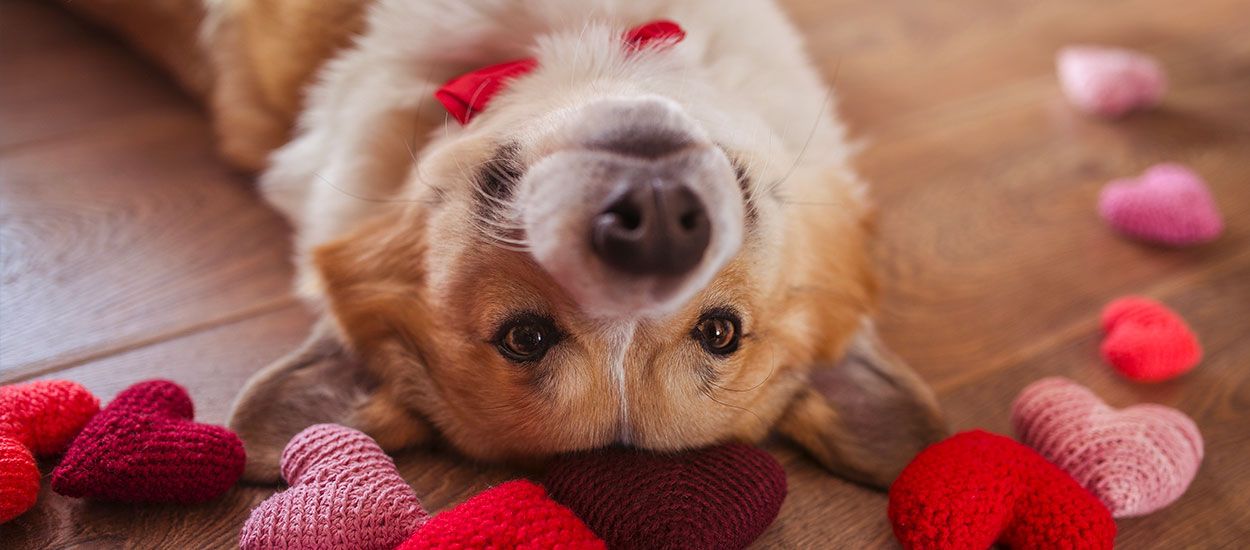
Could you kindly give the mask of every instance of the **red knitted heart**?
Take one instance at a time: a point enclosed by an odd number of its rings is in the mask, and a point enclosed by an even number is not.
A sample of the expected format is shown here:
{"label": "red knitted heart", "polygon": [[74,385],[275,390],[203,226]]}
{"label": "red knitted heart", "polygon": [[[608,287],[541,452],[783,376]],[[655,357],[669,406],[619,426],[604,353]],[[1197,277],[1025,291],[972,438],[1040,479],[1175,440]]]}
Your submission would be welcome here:
{"label": "red knitted heart", "polygon": [[65,380],[47,380],[4,386],[0,386],[0,435],[12,438],[26,446],[34,456],[42,457],[61,453],[78,432],[99,410],[99,400],[80,384]]}
{"label": "red knitted heart", "polygon": [[574,454],[559,458],[551,464],[544,480],[554,499],[570,508],[614,550],[645,549],[742,549],[758,538],[777,516],[786,494],[785,471],[768,452],[746,445],[732,444],[676,455],[663,455],[624,449],[611,449]]}
{"label": "red knitted heart", "polygon": [[86,425],[70,446],[62,462],[52,473],[52,489],[61,495],[125,502],[171,502],[192,503],[210,500],[219,496],[232,486],[242,474],[245,458],[242,443],[234,433],[222,427],[193,422],[193,403],[184,389],[173,382],[154,380],[136,384],[121,393]]}
{"label": "red knitted heart", "polygon": [[1015,550],[1086,549],[1112,549],[1116,527],[1106,507],[1065,473],[1028,448],[1008,438],[977,430],[957,434],[922,451],[896,479],[889,491],[889,514],[896,536],[907,550],[985,550],[996,542]]}
{"label": "red knitted heart", "polygon": [[462,504],[431,519],[396,550],[538,550],[553,549],[576,550],[606,550],[604,544],[571,511],[548,498],[544,488],[526,480],[519,480],[506,483],[478,494]]}
{"label": "red knitted heart", "polygon": [[1167,506],[1183,494],[1196,474],[1203,457],[1203,441],[1198,428],[1189,417],[1177,410],[1154,404],[1141,404],[1118,410],[1107,406],[1093,392],[1065,378],[1055,377],[1040,380],[1023,389],[1012,408],[1012,426],[1019,438],[1042,456],[1069,474],[1107,505],[1115,518],[1143,515]]}
{"label": "red knitted heart", "polygon": [[1144,382],[1154,382],[1166,380],[1184,373],[1196,366],[1202,357],[1202,350],[1196,337],[1182,318],[1158,302],[1142,297],[1127,297],[1115,300],[1103,310],[1101,324],[1106,335],[1101,345],[1101,353],[1104,359],[1128,379]]}
{"label": "red knitted heart", "polygon": [[13,438],[0,436],[0,523],[4,523],[22,514],[34,505],[40,488],[40,473],[34,458],[27,447]]}
{"label": "red knitted heart", "polygon": [[64,380],[51,380],[0,386],[0,523],[4,523],[28,510],[37,500],[40,476],[34,456],[47,456],[60,453],[71,440],[99,409],[99,401],[80,384]]}

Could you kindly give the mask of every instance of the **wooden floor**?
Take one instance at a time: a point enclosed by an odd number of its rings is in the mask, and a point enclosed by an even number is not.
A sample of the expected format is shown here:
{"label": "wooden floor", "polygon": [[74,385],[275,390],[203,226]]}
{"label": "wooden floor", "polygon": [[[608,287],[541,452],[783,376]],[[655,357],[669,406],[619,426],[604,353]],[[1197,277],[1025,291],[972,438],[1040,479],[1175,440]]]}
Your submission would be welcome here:
{"label": "wooden floor", "polygon": [[[1019,389],[1042,376],[1062,374],[1090,386],[1115,406],[1150,401],[1178,408],[1195,418],[1206,439],[1206,461],[1185,497],[1149,517],[1120,521],[1119,549],[1250,548],[1250,17],[1245,0],[1030,1],[786,0],[823,72],[840,90],[843,116],[866,146],[857,166],[875,186],[881,209],[879,257],[885,292],[881,322],[886,340],[936,388],[954,426],[1008,433],[1007,408]],[[230,401],[249,373],[293,348],[309,328],[310,318],[289,294],[288,229],[258,198],[249,182],[215,159],[205,118],[167,79],[109,38],[43,2],[3,0],[0,16],[0,384],[47,376],[79,381],[106,401],[134,381],[165,376],[189,387],[203,421],[224,422]],[[4,550],[58,548],[232,548],[248,511],[273,490],[239,486],[217,502],[198,506],[123,506],[74,501],[45,488],[35,509],[0,529]],[[1227,234],[1214,244],[1179,251],[1125,242],[1103,227],[1093,209],[1101,184],[1162,161],[1187,162],[1208,179],[1228,223]],[[886,496],[832,478],[784,442],[769,444],[789,472],[790,492],[780,517],[755,548],[897,548],[885,516]],[[1166,302],[1191,322],[1208,353],[1201,367],[1181,379],[1151,386],[1129,383],[1114,376],[1097,358],[1097,313],[1107,301],[1125,294],[1146,294]],[[1059,96],[1051,60],[1058,46],[1085,40],[1140,48],[1163,59],[1173,83],[1164,108],[1110,124],[1076,115]],[[506,469],[468,465],[454,456],[416,451],[398,457],[402,472],[431,510],[442,510],[513,474]]]}

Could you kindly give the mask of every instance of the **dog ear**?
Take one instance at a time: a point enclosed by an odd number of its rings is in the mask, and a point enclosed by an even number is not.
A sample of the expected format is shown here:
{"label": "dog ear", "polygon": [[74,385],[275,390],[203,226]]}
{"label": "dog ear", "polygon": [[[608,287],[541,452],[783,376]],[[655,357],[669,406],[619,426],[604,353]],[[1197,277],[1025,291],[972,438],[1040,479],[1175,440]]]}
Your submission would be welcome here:
{"label": "dog ear", "polygon": [[306,427],[320,423],[333,423],[355,428],[373,436],[385,450],[395,450],[425,441],[432,435],[432,430],[426,421],[409,413],[392,398],[365,369],[360,359],[343,345],[329,322],[323,321],[316,326],[310,336],[297,350],[262,369],[249,380],[233,404],[228,425],[243,441],[247,458],[243,479],[255,483],[273,483],[279,480],[279,462],[287,442]]}
{"label": "dog ear", "polygon": [[824,466],[837,474],[857,482],[880,488],[886,488],[919,451],[947,436],[947,428],[934,394],[915,372],[883,345],[870,322],[865,322],[839,363],[815,366],[810,372],[809,385],[797,395],[778,425],[779,431],[806,449]]}

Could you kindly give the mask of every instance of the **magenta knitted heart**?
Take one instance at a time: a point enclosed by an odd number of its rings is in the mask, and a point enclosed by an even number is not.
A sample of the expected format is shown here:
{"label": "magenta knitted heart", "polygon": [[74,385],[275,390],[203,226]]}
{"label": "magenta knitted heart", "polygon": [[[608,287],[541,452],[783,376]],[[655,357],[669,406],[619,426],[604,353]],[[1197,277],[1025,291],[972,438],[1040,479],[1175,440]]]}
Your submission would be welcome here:
{"label": "magenta knitted heart", "polygon": [[672,549],[723,550],[744,548],[761,535],[777,516],[786,494],[786,477],[783,468],[766,451],[747,445],[731,444],[675,455],[665,455],[625,449],[611,449],[567,455],[554,460],[543,480],[553,498],[573,511],[613,550],[647,549],[651,550]]}
{"label": "magenta knitted heart", "polygon": [[1214,241],[1224,230],[1224,222],[1209,189],[1201,177],[1183,165],[1168,162],[1147,169],[1139,179],[1121,179],[1110,182],[1102,189],[1098,207],[1100,215],[1107,223],[1125,235],[1147,242],[1173,246],[1184,246]]}
{"label": "magenta knitted heart", "polygon": [[332,424],[321,424],[309,427],[298,434],[287,444],[281,459],[281,472],[291,488],[270,497],[253,510],[241,533],[240,546],[243,550],[283,550],[306,549],[339,550],[392,550],[426,522],[428,516],[414,492],[400,476],[391,458],[368,436],[356,430]]}
{"label": "magenta knitted heart", "polygon": [[208,501],[219,496],[231,487],[241,475],[245,460],[242,443],[234,433],[222,427],[193,422],[193,403],[184,388],[164,379],[137,383],[121,393],[103,410],[94,416],[71,443],[61,463],[53,472],[51,484],[54,491],[66,496],[125,502],[169,502],[192,503]]}
{"label": "magenta knitted heart", "polygon": [[1156,60],[1147,55],[1127,49],[1088,45],[1064,47],[1057,55],[1056,62],[1061,86],[1068,100],[1084,112],[1111,118],[1120,116],[1132,110],[1153,107],[1161,101],[1167,88],[1166,75]]}
{"label": "magenta knitted heart", "polygon": [[1020,440],[1069,474],[1104,503],[1115,517],[1129,517],[1147,514],[1167,506],[1181,496],[1195,476],[1203,457],[1203,440],[1194,422],[1182,412],[1161,405],[1141,404],[1118,410],[1109,407],[1089,390],[1065,378],[1053,377],[1037,381],[1024,389],[1012,406],[1012,425]]}

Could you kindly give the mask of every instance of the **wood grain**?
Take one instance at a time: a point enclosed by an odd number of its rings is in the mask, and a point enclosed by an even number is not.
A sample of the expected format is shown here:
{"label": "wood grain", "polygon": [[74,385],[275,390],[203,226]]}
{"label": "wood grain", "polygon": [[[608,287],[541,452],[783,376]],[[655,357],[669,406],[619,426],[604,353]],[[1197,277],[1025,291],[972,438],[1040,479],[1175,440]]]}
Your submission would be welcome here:
{"label": "wood grain", "polygon": [[[1088,385],[1115,407],[1155,401],[1192,415],[1206,438],[1206,460],[1193,485],[1177,504],[1144,518],[1121,520],[1117,547],[1129,549],[1242,548],[1250,537],[1250,369],[1250,105],[1250,22],[1244,0],[972,1],[956,3],[907,0],[784,0],[821,68],[838,89],[844,118],[867,145],[857,166],[875,188],[880,211],[878,260],[884,281],[882,328],[885,339],[936,387],[954,427],[1009,432],[1008,410],[1019,389],[1042,376],[1063,375]],[[0,382],[39,376],[76,379],[106,400],[135,381],[164,376],[189,387],[202,420],[222,423],[234,394],[252,371],[298,344],[312,319],[288,296],[287,228],[261,204],[246,182],[215,161],[204,117],[168,81],[113,41],[43,2],[5,0],[0,9],[0,248]],[[0,529],[2,548],[233,548],[247,511],[275,488],[239,486],[216,502],[198,506],[126,506],[79,502],[52,494],[45,485],[37,508]],[[1187,162],[1206,177],[1227,220],[1227,234],[1215,243],[1183,250],[1148,247],[1119,238],[1098,221],[1093,207],[1102,184],[1169,160]],[[897,549],[885,515],[886,495],[833,478],[784,441],[765,444],[787,468],[790,490],[780,517],[752,548]],[[1112,298],[1129,293],[1155,296],[1186,316],[1202,339],[1207,358],[1195,372],[1165,384],[1139,385],[1117,378],[1097,357],[1099,309]],[[1054,49],[1081,40],[1141,48],[1162,58],[1173,83],[1164,108],[1110,123],[1080,116],[1064,104],[1053,76]],[[446,450],[426,448],[397,455],[401,472],[433,512],[448,508],[490,485],[527,472],[471,463]],[[796,197],[790,208],[824,208]]]}

